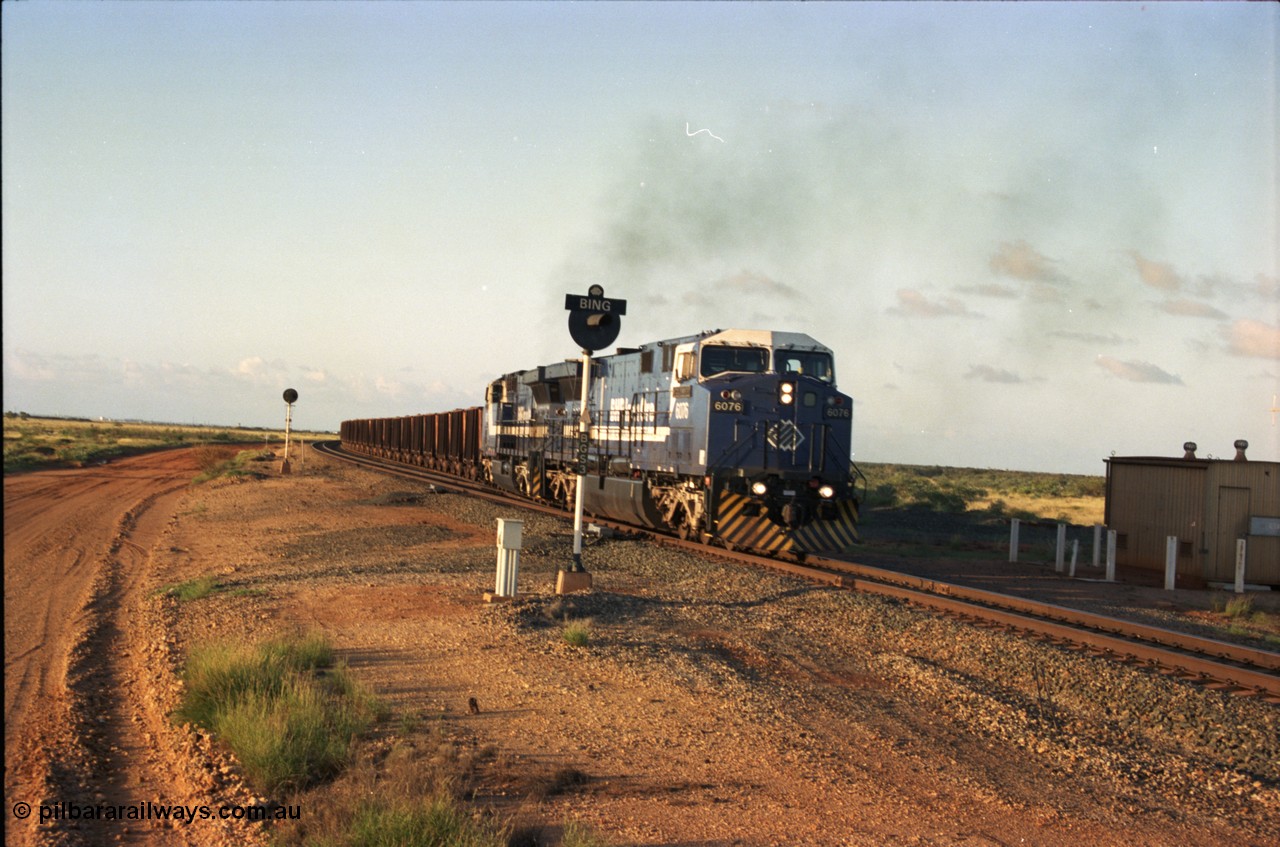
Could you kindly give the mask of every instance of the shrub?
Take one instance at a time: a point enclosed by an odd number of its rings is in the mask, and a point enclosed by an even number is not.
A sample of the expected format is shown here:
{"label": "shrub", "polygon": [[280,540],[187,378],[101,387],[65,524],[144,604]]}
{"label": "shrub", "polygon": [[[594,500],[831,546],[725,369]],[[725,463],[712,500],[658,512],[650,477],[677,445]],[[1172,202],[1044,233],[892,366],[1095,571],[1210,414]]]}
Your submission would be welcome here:
{"label": "shrub", "polygon": [[175,717],[203,726],[222,738],[237,756],[251,782],[269,793],[301,787],[333,777],[346,763],[351,741],[370,726],[379,714],[378,702],[352,679],[343,666],[333,666],[333,649],[319,635],[268,642],[254,646],[233,642],[219,642],[193,649],[187,661],[185,698]]}
{"label": "shrub", "polygon": [[1253,598],[1250,596],[1241,596],[1233,598],[1226,603],[1223,613],[1226,617],[1234,619],[1247,617],[1251,614],[1253,606]]}
{"label": "shrub", "polygon": [[571,646],[580,647],[586,646],[590,639],[590,630],[589,625],[585,622],[572,622],[565,626],[562,633],[563,640]]}
{"label": "shrub", "polygon": [[398,745],[382,754],[367,749],[340,778],[309,795],[306,808],[314,811],[297,822],[284,823],[272,833],[276,845],[304,845],[308,847],[478,847],[507,847],[508,835],[487,822],[477,820],[461,805],[452,789],[454,760],[446,755],[446,762],[415,745]]}

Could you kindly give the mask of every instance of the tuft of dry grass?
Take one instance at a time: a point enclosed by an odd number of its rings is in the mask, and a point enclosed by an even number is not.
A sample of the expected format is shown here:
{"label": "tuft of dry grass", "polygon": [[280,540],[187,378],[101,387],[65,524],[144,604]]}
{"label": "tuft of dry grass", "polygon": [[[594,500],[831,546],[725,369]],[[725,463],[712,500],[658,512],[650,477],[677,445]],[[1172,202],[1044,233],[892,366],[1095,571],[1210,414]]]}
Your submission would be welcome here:
{"label": "tuft of dry grass", "polygon": [[286,822],[273,831],[274,843],[285,846],[332,847],[351,845],[395,845],[405,847],[506,847],[509,834],[491,822],[475,819],[456,794],[473,763],[452,744],[441,742],[433,745],[429,741],[421,745],[403,741],[383,752],[367,747],[344,773],[331,783],[308,792],[303,803],[309,812],[302,820]]}

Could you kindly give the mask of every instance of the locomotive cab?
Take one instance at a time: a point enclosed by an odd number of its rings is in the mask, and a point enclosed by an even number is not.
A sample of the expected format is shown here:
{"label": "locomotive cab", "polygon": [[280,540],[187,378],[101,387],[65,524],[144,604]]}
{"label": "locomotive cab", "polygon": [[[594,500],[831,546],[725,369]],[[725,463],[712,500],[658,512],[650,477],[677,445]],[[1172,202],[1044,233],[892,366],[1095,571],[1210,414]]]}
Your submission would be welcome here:
{"label": "locomotive cab", "polygon": [[707,512],[716,516],[715,533],[729,545],[769,550],[839,549],[856,542],[856,493],[849,448],[852,424],[852,399],[836,389],[832,352],[806,336],[769,332],[768,344],[755,333],[738,331],[702,341],[698,385],[708,393],[706,440],[708,458],[706,472],[712,502]]}

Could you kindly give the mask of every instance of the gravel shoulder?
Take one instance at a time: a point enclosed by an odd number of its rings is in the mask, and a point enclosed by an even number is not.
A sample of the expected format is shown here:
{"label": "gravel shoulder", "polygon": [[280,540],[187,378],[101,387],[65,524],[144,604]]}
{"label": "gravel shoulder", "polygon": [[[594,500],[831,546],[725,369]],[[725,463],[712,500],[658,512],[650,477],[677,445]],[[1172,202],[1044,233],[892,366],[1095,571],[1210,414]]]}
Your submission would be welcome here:
{"label": "gravel shoulder", "polygon": [[[390,714],[367,744],[370,761],[404,742],[458,764],[474,814],[509,823],[515,844],[556,844],[566,821],[586,822],[616,845],[743,845],[1262,845],[1280,842],[1280,708],[921,612],[909,606],[620,538],[592,542],[583,553],[595,590],[561,599],[553,591],[555,572],[568,561],[569,522],[473,501],[311,455],[302,474],[199,486],[185,492],[138,579],[137,648],[155,670],[129,696],[164,714],[178,695],[177,672],[190,645],[215,637],[266,638],[287,631],[323,630],[355,673],[384,699]],[[317,822],[324,816],[325,787],[290,798],[254,798],[239,781],[234,762],[208,740],[178,728],[152,743],[178,748],[210,796],[291,802]],[[493,588],[495,519],[524,519],[519,601],[485,604],[482,593]],[[201,576],[216,576],[218,591],[182,604],[154,589]],[[206,844],[250,843],[260,831],[201,831]],[[588,644],[573,648],[561,637],[568,622],[588,627]],[[185,843],[167,829],[150,833],[157,843]]]}

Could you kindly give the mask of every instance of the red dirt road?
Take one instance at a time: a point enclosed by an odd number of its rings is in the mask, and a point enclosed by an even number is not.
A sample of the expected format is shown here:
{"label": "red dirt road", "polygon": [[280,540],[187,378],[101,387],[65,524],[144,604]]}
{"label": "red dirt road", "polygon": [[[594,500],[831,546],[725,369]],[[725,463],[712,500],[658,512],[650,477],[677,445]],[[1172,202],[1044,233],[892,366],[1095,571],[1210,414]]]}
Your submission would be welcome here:
{"label": "red dirt road", "polygon": [[[94,603],[95,599],[116,599],[139,581],[150,549],[174,511],[174,505],[198,470],[192,450],[182,449],[126,458],[107,465],[6,476],[4,483],[4,544],[6,812],[19,800],[36,805],[46,789],[51,768],[61,767],[62,744],[66,743],[71,718],[67,678],[77,650],[97,662],[96,648],[110,644],[84,644],[86,638],[102,638],[105,613],[114,616],[115,603]],[[10,819],[10,844],[23,822]],[[101,786],[108,795],[112,786]]]}

